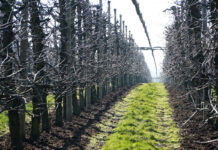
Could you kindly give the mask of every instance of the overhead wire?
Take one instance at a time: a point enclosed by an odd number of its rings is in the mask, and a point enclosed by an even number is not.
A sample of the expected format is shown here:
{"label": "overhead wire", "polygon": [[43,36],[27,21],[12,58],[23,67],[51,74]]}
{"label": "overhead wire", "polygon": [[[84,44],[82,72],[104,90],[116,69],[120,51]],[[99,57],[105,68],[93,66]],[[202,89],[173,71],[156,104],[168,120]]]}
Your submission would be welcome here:
{"label": "overhead wire", "polygon": [[143,18],[142,14],[140,10],[139,3],[138,4],[137,0],[132,0],[132,2],[134,5],[138,16],[143,26],[144,30],[145,33],[149,44],[150,48],[152,51],[152,56],[154,61],[156,72],[156,76],[157,74],[157,66],[154,54],[154,50],[153,50],[151,42],[147,28],[145,24],[145,22]]}

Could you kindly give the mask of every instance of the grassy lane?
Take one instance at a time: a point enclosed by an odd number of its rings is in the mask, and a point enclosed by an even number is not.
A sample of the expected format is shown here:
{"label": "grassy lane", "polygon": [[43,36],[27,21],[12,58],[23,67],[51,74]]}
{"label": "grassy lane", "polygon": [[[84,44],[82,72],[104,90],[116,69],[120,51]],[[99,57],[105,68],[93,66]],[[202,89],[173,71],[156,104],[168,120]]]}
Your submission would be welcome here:
{"label": "grassy lane", "polygon": [[[150,83],[148,84],[144,84],[139,86],[130,92],[124,100],[117,105],[121,106],[125,104],[125,107],[116,107],[115,110],[117,112],[123,112],[121,117],[115,128],[111,129],[110,135],[105,135],[105,127],[100,128],[102,129],[101,137],[105,137],[104,142],[103,150],[136,150],[159,149],[167,149],[171,150],[180,147],[178,134],[179,130],[176,126],[171,116],[172,110],[169,105],[167,101],[167,92],[165,89],[163,84],[157,83]],[[92,142],[98,140],[98,135],[90,141]]]}

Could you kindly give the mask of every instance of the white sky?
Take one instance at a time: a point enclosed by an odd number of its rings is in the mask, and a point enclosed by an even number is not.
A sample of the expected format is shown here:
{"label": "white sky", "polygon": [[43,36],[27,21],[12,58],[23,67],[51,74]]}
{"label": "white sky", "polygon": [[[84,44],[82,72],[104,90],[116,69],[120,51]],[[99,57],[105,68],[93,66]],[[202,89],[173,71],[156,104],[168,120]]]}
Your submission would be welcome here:
{"label": "white sky", "polygon": [[[165,47],[165,38],[164,34],[165,28],[170,23],[172,19],[170,17],[169,13],[164,13],[163,11],[168,8],[170,8],[173,4],[173,0],[137,0],[140,5],[140,9],[143,15],[150,37],[152,44],[152,46],[160,46]],[[123,19],[131,32],[138,46],[142,46],[149,47],[146,36],[143,29],[142,25],[136,13],[134,5],[132,4],[132,0],[111,0],[111,12],[113,16],[113,9],[116,8],[118,17],[119,19],[119,15],[122,14],[123,18]],[[144,51],[145,59],[148,65],[152,75],[154,78],[156,75],[156,73],[153,59],[150,51]],[[158,70],[158,76],[160,75],[162,63],[164,56],[162,51],[156,51],[155,53],[155,57],[157,62]],[[106,12],[107,6],[107,0],[103,0],[104,9]],[[90,2],[97,2],[100,0],[90,0]]]}

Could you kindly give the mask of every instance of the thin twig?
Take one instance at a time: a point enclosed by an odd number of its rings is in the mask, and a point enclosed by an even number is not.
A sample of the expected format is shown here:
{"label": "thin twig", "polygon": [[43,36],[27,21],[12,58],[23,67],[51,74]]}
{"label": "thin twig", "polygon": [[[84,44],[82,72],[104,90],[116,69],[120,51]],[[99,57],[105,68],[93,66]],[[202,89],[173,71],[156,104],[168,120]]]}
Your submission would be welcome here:
{"label": "thin twig", "polygon": [[207,141],[200,142],[202,141],[194,141],[195,143],[204,144],[215,142],[218,142],[218,139],[215,139]]}
{"label": "thin twig", "polygon": [[198,111],[197,109],[186,121],[182,124],[182,127],[188,123],[194,116]]}

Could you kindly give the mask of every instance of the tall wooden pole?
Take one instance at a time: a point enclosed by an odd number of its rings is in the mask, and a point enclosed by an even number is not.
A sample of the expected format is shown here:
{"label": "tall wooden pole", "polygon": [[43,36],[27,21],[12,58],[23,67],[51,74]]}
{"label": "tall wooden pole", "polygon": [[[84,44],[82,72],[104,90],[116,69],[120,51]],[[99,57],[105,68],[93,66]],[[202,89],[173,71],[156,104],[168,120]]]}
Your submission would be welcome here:
{"label": "tall wooden pole", "polygon": [[[80,110],[79,101],[77,98],[77,89],[78,85],[76,81],[77,79],[75,74],[75,70],[77,70],[78,69],[76,65],[73,64],[77,64],[76,60],[77,54],[76,46],[76,42],[78,42],[77,38],[76,37],[76,22],[75,24],[76,18],[76,8],[77,10],[76,4],[80,2],[77,0],[71,0],[71,11],[72,15],[71,24],[71,29],[72,33],[71,31],[72,36],[71,41],[72,47],[71,51],[72,51],[71,61],[72,78],[72,99],[73,113],[74,115],[78,115],[80,114]],[[72,69],[73,65],[74,67],[74,69]]]}
{"label": "tall wooden pole", "polygon": [[[127,61],[126,59],[127,63],[129,60],[129,56],[130,42],[130,38],[128,38],[128,28],[126,24],[125,29],[125,35],[127,43],[126,53],[127,57]],[[127,69],[126,82],[127,80],[127,86],[131,86],[129,84],[129,73]],[[128,67],[127,66],[127,68],[128,68]]]}
{"label": "tall wooden pole", "polygon": [[[86,7],[84,13],[84,18],[85,22],[84,23],[86,35],[84,41],[85,39],[86,44],[88,45],[90,41],[92,29],[91,14],[92,14],[89,7],[89,0],[86,0]],[[85,92],[86,94],[86,108],[89,109],[91,105],[91,86],[89,82],[87,82],[86,85],[86,90],[85,88],[86,92]],[[86,58],[85,62],[87,62],[84,64],[88,65],[88,58],[90,58],[90,53],[89,49],[86,48],[85,55],[86,53]],[[88,66],[86,66],[85,70],[86,82],[88,79],[88,70],[89,70]]]}
{"label": "tall wooden pole", "polygon": [[[83,37],[81,33],[82,33],[82,8],[80,2],[77,7],[78,23],[78,36],[77,34],[78,38],[79,52],[79,66],[81,69],[84,62],[83,56],[84,54],[83,41]],[[82,69],[81,70],[80,76],[79,91],[80,107],[80,108],[82,111],[85,107],[85,97],[83,93],[84,89],[84,84],[82,80],[80,80],[84,77],[84,73]]]}
{"label": "tall wooden pole", "polygon": [[[102,69],[101,70],[101,65],[104,65],[99,63],[103,62],[100,60],[104,59],[101,57],[103,57],[101,48],[99,48],[100,45],[104,43],[102,42],[103,34],[103,28],[101,27],[103,27],[102,23],[103,25],[102,16],[102,6],[103,8],[102,0],[99,0],[99,8],[97,14],[100,14],[98,15],[97,16],[97,25],[98,23],[97,27],[99,28],[100,32],[99,32],[101,37],[100,37],[99,41],[101,41],[97,43],[100,44],[96,46],[99,47],[97,49],[98,53],[97,51],[98,55],[98,72],[99,76],[100,76]],[[98,78],[98,88],[97,86],[98,90],[97,89],[98,94],[96,95],[98,95],[98,99],[101,100],[103,97],[103,90],[104,84],[101,80],[101,79]]]}
{"label": "tall wooden pole", "polygon": [[[29,48],[29,43],[27,39],[28,37],[28,14],[29,16],[28,9],[28,1],[26,0],[22,2],[24,2],[24,7],[21,13],[23,18],[23,20],[21,22],[21,29],[22,27],[21,34],[22,34],[21,41],[20,50],[21,48],[20,57],[22,66],[24,69],[21,73],[21,78],[25,81],[21,84],[23,85],[20,89],[21,92],[23,92],[27,89],[24,86],[27,84],[25,80],[27,77],[27,66],[28,62],[27,61],[27,57],[30,57],[30,55],[28,55],[30,49]],[[20,109],[20,117],[21,137],[24,141],[25,137],[25,106],[25,102],[23,101],[22,107]]]}
{"label": "tall wooden pole", "polygon": [[[74,2],[75,1],[67,0],[66,3],[66,21],[67,25],[66,42],[67,60],[67,73],[68,75],[72,75],[72,71],[70,67],[71,67],[72,63],[71,64],[72,60],[72,28],[72,11],[71,7]],[[72,121],[72,112],[73,111],[72,104],[72,85],[71,87],[72,82],[72,78],[70,77],[68,77],[69,82],[67,87],[66,100],[66,120],[70,122]]]}
{"label": "tall wooden pole", "polygon": [[[119,47],[119,53],[121,61],[122,63],[123,61],[123,56],[122,55],[123,51],[123,47],[121,46],[123,46],[122,41],[123,41],[122,36],[122,22],[123,24],[122,20],[122,16],[120,13],[120,23],[118,24],[120,24],[119,39],[120,39],[119,42],[120,42]],[[121,70],[119,71],[120,73],[119,72],[118,82],[118,86],[121,87],[123,86],[123,72],[122,74],[123,70],[122,71],[123,67],[124,66],[121,66]]]}
{"label": "tall wooden pole", "polygon": [[122,15],[120,13],[120,34],[122,34],[122,22],[123,24],[122,19]]}
{"label": "tall wooden pole", "polygon": [[[108,13],[107,11],[108,15],[107,23],[108,25],[108,38],[107,43],[108,43],[107,58],[107,69],[111,71],[112,67],[111,60],[110,62],[111,58],[112,51],[111,46],[111,33],[112,29],[111,22],[111,2],[112,1],[108,0]],[[107,80],[107,90],[108,88],[107,94],[109,94],[113,89],[112,78],[109,77]],[[112,83],[112,88],[111,86]],[[110,74],[109,75],[110,77]]]}
{"label": "tall wooden pole", "polygon": [[[61,76],[63,79],[66,71],[66,66],[67,62],[66,59],[67,55],[66,48],[67,43],[66,42],[67,35],[67,30],[66,25],[67,27],[66,18],[66,9],[65,4],[66,6],[66,1],[64,0],[59,0],[59,6],[60,12],[59,16],[60,30],[61,36],[60,43],[61,41],[60,51],[60,62],[62,62],[59,68]],[[66,85],[59,85],[58,89],[57,89],[55,97],[56,109],[56,124],[57,126],[61,126],[63,125],[62,111],[64,119],[66,119],[66,94],[62,94],[62,90],[60,90],[62,86],[62,89],[66,89]],[[63,104],[63,108],[62,107],[62,102]]]}

